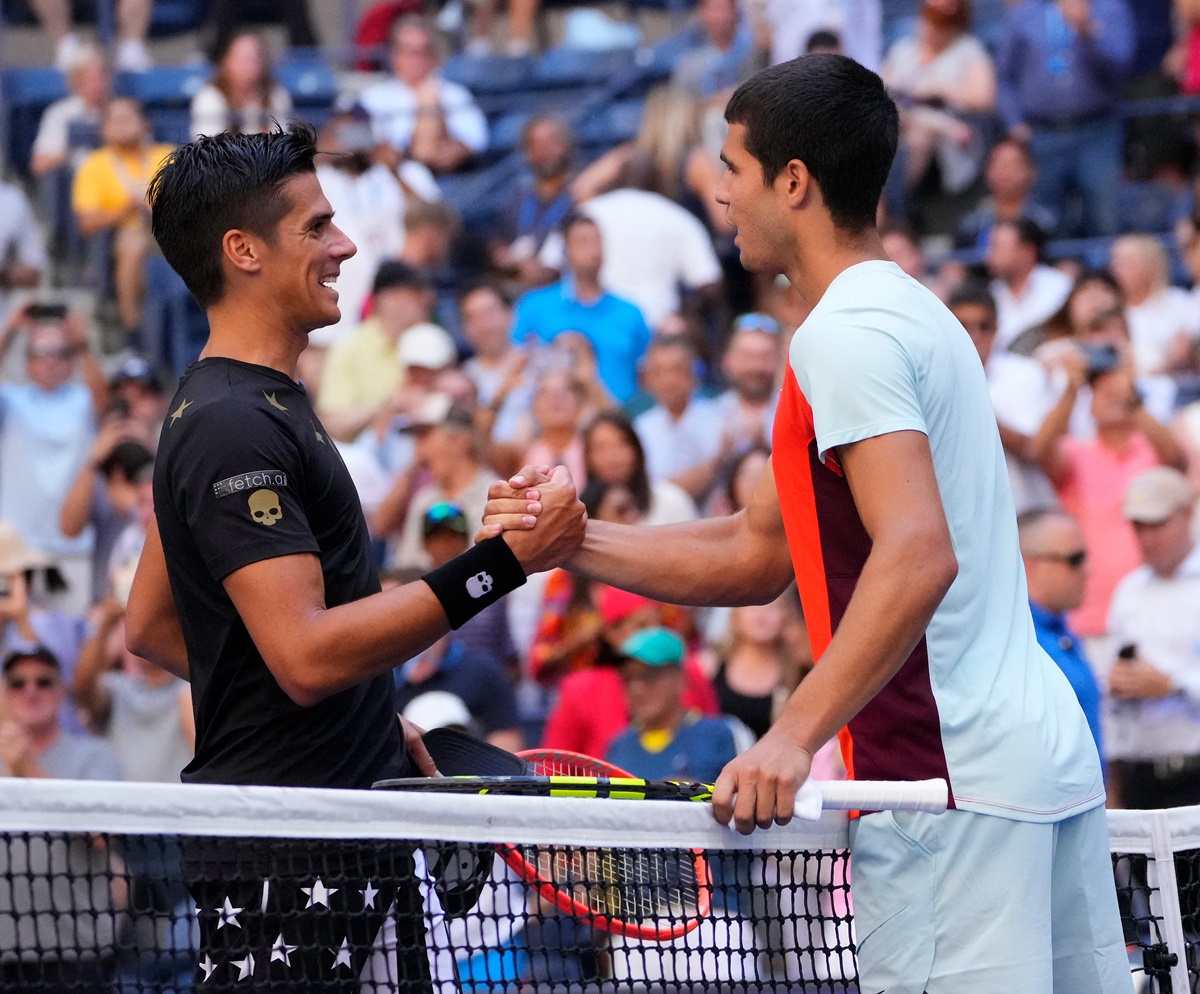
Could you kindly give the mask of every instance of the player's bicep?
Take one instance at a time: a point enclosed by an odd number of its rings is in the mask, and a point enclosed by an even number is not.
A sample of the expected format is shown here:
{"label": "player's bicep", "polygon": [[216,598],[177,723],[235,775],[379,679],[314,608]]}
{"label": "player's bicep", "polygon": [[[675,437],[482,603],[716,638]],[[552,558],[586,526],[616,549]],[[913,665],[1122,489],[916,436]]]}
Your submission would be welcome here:
{"label": "player's bicep", "polygon": [[753,556],[746,557],[761,565],[765,586],[770,586],[778,594],[793,580],[794,574],[773,468],[773,456],[767,461],[751,496],[750,501],[743,513],[741,536],[749,546]]}
{"label": "player's bicep", "polygon": [[931,449],[926,434],[913,430],[901,430],[871,437],[836,450],[864,527],[873,542],[903,542],[921,549],[924,556],[954,556],[952,541],[935,473]]}
{"label": "player's bicep", "polygon": [[293,554],[250,563],[228,574],[223,581],[224,587],[257,649],[278,683],[287,692],[295,678],[294,670],[303,655],[306,634],[313,622],[326,607],[324,581],[318,557],[314,554]]}

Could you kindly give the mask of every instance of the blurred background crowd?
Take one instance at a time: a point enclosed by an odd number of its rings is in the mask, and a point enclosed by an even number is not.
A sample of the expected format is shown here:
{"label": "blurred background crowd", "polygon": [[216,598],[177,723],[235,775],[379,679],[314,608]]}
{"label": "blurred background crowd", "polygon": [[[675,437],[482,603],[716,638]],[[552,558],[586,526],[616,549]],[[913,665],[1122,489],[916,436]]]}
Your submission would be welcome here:
{"label": "blurred background crowd", "polygon": [[[462,551],[473,538],[490,482],[528,463],[568,465],[593,518],[652,524],[739,511],[770,455],[774,406],[791,336],[808,309],[783,278],[744,273],[715,193],[727,95],[758,68],[814,51],[842,52],[879,71],[901,107],[901,149],[878,214],[892,260],[948,302],[979,349],[1010,470],[1038,635],[1076,687],[1108,764],[1113,805],[1200,803],[1200,562],[1192,516],[1200,475],[1200,241],[1196,112],[1200,110],[1200,4],[1190,0],[653,0],[584,7],[557,0],[393,0],[321,4],[219,0],[3,0],[0,137],[7,180],[0,187],[0,770],[9,775],[176,781],[193,745],[188,688],[124,650],[123,609],[149,515],[154,451],[176,381],[205,340],[205,319],[149,237],[146,183],[173,146],[194,136],[306,120],[320,128],[319,180],[358,251],[338,277],[342,321],[312,335],[301,378],[358,487],[385,583],[403,583]],[[764,606],[700,612],[654,602],[558,571],[541,576],[395,672],[397,707],[422,726],[462,725],[508,748],[545,744],[608,757],[639,775],[707,780],[761,732],[813,663],[796,593]],[[818,774],[840,775],[831,750]]]}

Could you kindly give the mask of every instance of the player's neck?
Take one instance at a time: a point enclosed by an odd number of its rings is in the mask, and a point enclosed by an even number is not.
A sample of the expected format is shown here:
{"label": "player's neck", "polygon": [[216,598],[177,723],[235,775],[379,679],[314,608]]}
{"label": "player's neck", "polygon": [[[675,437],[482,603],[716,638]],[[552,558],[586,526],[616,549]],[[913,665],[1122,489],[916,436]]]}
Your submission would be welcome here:
{"label": "player's neck", "polygon": [[280,321],[277,313],[255,307],[254,303],[242,300],[235,302],[226,299],[207,310],[211,334],[199,358],[223,357],[274,369],[295,380],[299,355],[308,344],[307,333],[286,327]]}
{"label": "player's neck", "polygon": [[861,232],[851,232],[831,226],[827,230],[813,233],[813,237],[797,239],[795,256],[784,272],[791,284],[810,307],[815,306],[838,276],[848,268],[867,261],[888,261],[875,228],[866,229]]}

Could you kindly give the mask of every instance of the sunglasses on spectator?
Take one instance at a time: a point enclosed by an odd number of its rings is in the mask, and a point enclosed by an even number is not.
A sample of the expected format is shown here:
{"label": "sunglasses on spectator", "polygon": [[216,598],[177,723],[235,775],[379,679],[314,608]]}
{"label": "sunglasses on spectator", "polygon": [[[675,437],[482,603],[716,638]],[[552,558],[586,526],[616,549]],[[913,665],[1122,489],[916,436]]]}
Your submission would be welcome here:
{"label": "sunglasses on spectator", "polygon": [[1033,557],[1034,558],[1064,563],[1073,569],[1078,569],[1082,567],[1087,559],[1087,551],[1081,549],[1069,554],[1039,554]]}
{"label": "sunglasses on spectator", "polygon": [[8,688],[15,691],[20,691],[30,684],[40,690],[46,690],[54,687],[57,681],[53,677],[45,676],[29,679],[21,677],[7,678],[5,682]]}

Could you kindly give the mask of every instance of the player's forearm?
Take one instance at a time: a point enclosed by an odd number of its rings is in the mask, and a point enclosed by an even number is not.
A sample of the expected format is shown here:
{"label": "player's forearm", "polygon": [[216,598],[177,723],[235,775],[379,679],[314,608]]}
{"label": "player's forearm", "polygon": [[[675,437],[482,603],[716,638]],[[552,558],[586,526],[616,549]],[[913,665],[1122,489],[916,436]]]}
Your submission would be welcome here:
{"label": "player's forearm", "polygon": [[606,522],[589,521],[583,545],[570,562],[570,568],[600,581],[667,603],[697,606],[733,606],[764,603],[776,597],[793,578],[788,555],[765,556],[746,535],[742,524],[743,514],[654,527],[620,525]]}
{"label": "player's forearm", "polygon": [[876,541],[841,622],[821,660],[793,694],[777,724],[782,732],[812,755],[854,717],[896,674],[925,632],[931,618],[958,573],[953,550],[935,537],[912,534],[892,543]]}

